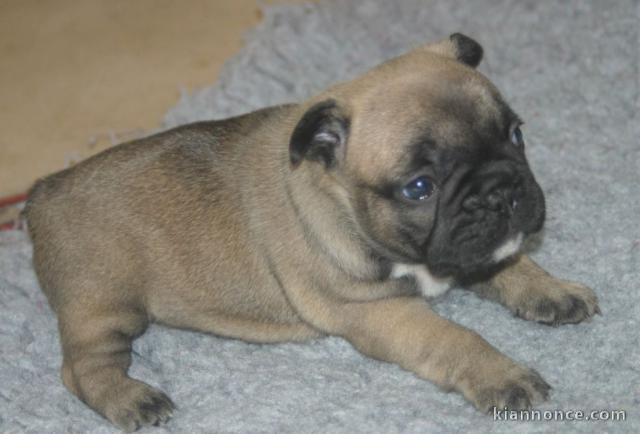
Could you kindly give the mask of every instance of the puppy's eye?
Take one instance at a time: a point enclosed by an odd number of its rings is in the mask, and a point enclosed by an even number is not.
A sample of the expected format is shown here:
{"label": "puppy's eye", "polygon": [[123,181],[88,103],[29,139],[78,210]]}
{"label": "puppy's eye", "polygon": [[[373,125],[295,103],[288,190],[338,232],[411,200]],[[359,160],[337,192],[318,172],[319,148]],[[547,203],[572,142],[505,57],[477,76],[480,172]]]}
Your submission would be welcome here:
{"label": "puppy's eye", "polygon": [[413,180],[403,187],[402,194],[405,198],[416,201],[423,200],[429,198],[433,193],[435,189],[435,185],[427,176],[421,176]]}
{"label": "puppy's eye", "polygon": [[511,140],[512,144],[518,147],[520,147],[524,146],[523,134],[520,128],[521,127],[517,127],[512,131],[511,136]]}

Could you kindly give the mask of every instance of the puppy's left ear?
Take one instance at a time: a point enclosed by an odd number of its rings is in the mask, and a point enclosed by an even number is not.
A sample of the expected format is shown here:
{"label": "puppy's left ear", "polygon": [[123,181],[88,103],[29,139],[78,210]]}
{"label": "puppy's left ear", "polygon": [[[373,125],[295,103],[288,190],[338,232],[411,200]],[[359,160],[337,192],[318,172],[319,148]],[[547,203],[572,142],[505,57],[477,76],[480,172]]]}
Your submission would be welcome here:
{"label": "puppy's left ear", "polygon": [[483,56],[483,48],[478,42],[471,38],[460,33],[454,33],[444,40],[425,46],[427,50],[434,52],[443,56],[453,58],[471,67],[476,68],[481,61]]}
{"label": "puppy's left ear", "polygon": [[329,99],[318,103],[309,108],[300,120],[294,130],[290,139],[289,149],[290,161],[293,168],[297,168],[304,159],[323,163],[328,168],[333,168],[343,160],[346,152],[346,144],[349,133],[350,121],[348,116],[335,100]]}

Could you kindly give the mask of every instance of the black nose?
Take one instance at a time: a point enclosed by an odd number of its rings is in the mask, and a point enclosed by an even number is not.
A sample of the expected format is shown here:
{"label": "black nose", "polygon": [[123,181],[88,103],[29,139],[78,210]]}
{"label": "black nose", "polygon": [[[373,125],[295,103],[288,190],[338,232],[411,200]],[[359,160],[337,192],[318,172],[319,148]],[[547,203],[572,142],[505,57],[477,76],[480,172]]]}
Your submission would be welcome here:
{"label": "black nose", "polygon": [[480,210],[493,212],[509,216],[513,215],[514,211],[518,206],[519,201],[523,196],[523,186],[524,180],[515,164],[510,161],[492,161],[491,164],[487,164],[479,168],[474,174],[469,183],[471,186],[468,191],[467,196],[462,202],[462,208],[467,211],[472,212],[476,212]]}
{"label": "black nose", "polygon": [[468,211],[473,211],[481,209],[495,212],[511,216],[517,207],[519,202],[518,197],[519,197],[518,188],[504,185],[489,190],[486,192],[469,196],[462,202],[462,208]]}
{"label": "black nose", "polygon": [[485,195],[483,202],[484,207],[490,210],[503,214],[512,214],[517,205],[517,201],[514,195],[513,188],[507,187],[502,187],[493,190]]}

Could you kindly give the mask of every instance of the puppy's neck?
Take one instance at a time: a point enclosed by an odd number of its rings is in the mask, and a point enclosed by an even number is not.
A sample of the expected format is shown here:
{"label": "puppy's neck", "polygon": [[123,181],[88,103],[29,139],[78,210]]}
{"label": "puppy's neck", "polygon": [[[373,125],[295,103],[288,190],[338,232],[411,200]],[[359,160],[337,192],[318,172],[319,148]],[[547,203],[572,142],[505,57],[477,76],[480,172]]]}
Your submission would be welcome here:
{"label": "puppy's neck", "polygon": [[287,176],[286,183],[292,207],[296,210],[297,216],[304,231],[305,237],[311,248],[320,252],[341,270],[353,277],[366,280],[379,278],[382,265],[377,261],[364,240],[359,235],[360,231],[352,217],[353,213],[346,212],[351,206],[347,197],[348,193],[335,179],[331,179],[331,173],[321,173],[311,163],[298,168]]}

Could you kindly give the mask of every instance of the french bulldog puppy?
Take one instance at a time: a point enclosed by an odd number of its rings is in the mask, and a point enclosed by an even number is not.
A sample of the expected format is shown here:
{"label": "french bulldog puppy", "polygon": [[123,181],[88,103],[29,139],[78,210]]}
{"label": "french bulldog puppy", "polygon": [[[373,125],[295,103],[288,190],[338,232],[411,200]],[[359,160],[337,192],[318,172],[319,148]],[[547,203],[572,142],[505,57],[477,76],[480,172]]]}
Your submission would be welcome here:
{"label": "french bulldog puppy", "polygon": [[435,315],[424,298],[442,293],[453,283],[465,282],[523,318],[550,324],[577,323],[599,312],[595,292],[581,285],[551,277],[520,251],[524,239],[543,228],[545,201],[526,160],[521,121],[488,79],[474,69],[483,57],[479,43],[459,33],[443,40],[417,49],[380,65],[356,79],[334,86],[303,103],[271,107],[230,119],[190,124],[110,149],[68,169],[39,180],[32,188],[25,212],[34,247],[34,265],[42,288],[58,317],[63,356],[62,379],[67,388],[93,409],[125,431],[166,422],[175,406],[164,393],[128,376],[132,342],[152,322],[260,343],[306,340],[325,335],[341,336],[367,356],[396,364],[448,390],[456,390],[482,411],[498,408],[524,409],[548,397],[550,387],[537,372],[510,360],[474,332]]}

